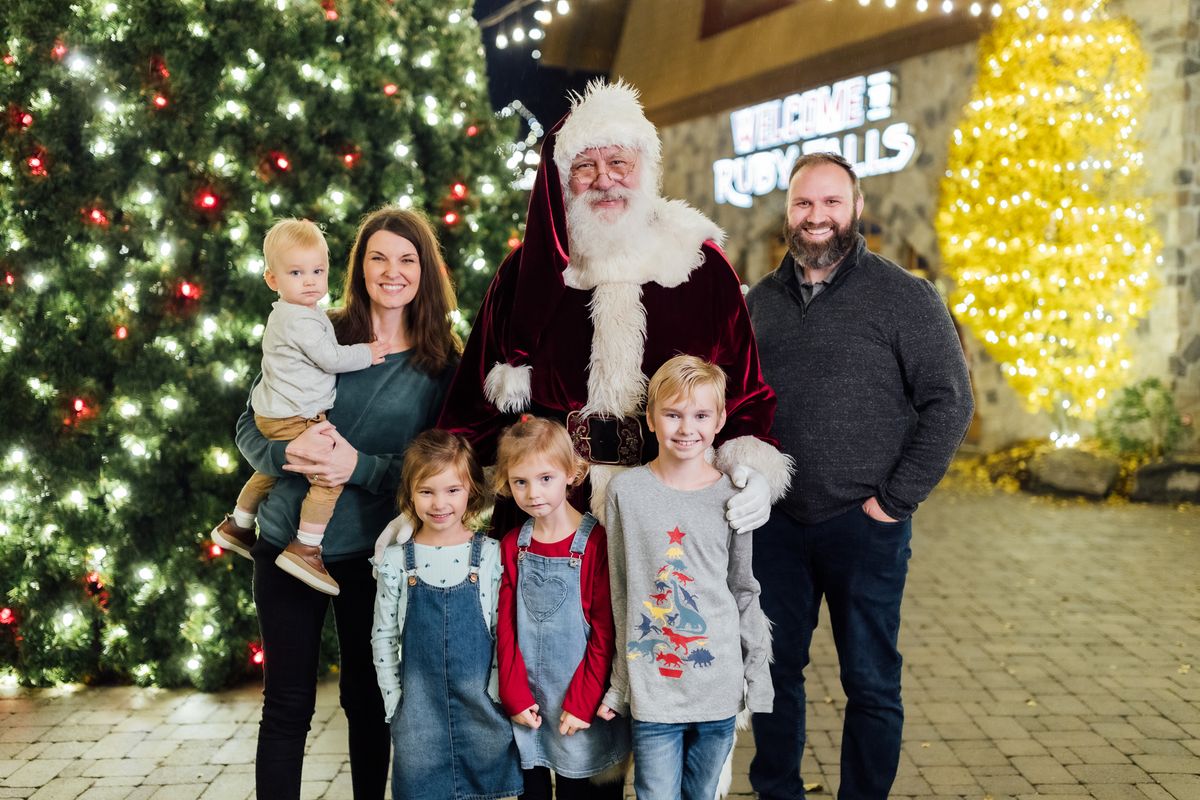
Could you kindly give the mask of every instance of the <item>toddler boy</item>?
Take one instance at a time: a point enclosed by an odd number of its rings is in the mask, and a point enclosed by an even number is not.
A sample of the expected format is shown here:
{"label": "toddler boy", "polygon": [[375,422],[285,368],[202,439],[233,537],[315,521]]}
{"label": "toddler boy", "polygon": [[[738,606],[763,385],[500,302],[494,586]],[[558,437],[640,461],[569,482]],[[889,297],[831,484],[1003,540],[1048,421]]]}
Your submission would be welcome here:
{"label": "toddler boy", "polygon": [[[381,363],[388,348],[382,343],[339,345],[330,319],[316,305],[328,292],[328,246],[320,229],[308,220],[286,219],[275,224],[264,238],[265,283],[280,294],[266,323],[263,339],[262,376],[250,395],[258,429],[270,440],[292,440],[325,417],[325,412],[334,404],[336,375]],[[311,485],[302,505],[297,535],[275,561],[281,569],[321,592],[337,596],[340,587],[325,569],[321,555],[322,538],[343,487]],[[248,558],[255,539],[256,512],[277,479],[256,471],[241,490],[232,513],[212,530],[214,543]]]}

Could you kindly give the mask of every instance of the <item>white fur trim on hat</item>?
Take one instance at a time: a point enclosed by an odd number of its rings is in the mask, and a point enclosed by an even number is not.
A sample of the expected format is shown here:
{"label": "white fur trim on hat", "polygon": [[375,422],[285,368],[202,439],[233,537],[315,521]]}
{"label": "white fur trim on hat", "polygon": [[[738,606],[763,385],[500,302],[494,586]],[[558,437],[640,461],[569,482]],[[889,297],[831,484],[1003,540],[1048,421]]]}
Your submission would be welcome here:
{"label": "white fur trim on hat", "polygon": [[577,155],[587,149],[611,146],[631,147],[639,150],[644,161],[643,177],[656,192],[661,171],[661,145],[656,127],[646,118],[636,88],[621,79],[612,84],[598,78],[588,84],[584,94],[572,96],[572,109],[556,136],[554,159],[564,185],[568,182],[571,163]]}
{"label": "white fur trim on hat", "polygon": [[527,365],[518,366],[497,362],[487,374],[484,385],[484,394],[487,400],[501,412],[510,413],[518,413],[528,409],[531,399],[531,366]]}

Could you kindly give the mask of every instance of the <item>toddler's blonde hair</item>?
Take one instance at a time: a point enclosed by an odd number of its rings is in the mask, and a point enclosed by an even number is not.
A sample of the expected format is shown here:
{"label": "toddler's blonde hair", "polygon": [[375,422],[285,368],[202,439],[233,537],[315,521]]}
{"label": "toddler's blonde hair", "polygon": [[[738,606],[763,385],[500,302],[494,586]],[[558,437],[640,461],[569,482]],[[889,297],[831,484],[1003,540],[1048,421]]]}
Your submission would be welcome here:
{"label": "toddler's blonde hair", "polygon": [[267,270],[275,273],[280,265],[281,260],[288,251],[297,247],[323,250],[328,261],[328,245],[322,232],[316,224],[308,220],[288,218],[276,222],[267,233],[263,242],[263,252]]}

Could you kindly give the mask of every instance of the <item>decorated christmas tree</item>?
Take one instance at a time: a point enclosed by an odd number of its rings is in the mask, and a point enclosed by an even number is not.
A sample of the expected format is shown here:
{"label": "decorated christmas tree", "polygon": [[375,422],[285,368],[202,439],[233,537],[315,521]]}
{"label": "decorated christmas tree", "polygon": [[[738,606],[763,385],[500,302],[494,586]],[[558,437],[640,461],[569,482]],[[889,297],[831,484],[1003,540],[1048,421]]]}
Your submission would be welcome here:
{"label": "decorated christmas tree", "polygon": [[30,683],[113,680],[213,688],[254,670],[261,661],[250,590],[250,563],[221,553],[207,538],[249,472],[233,445],[233,427],[258,368],[259,338],[273,295],[262,282],[261,238],[277,217],[312,218],[326,228],[337,287],[355,226],[364,213],[387,202],[424,209],[437,224],[465,312],[476,308],[491,271],[510,246],[522,202],[504,162],[516,129],[497,122],[488,106],[480,35],[467,2],[362,0],[82,0],[72,3],[8,0],[0,19],[0,131],[0,418],[0,680]]}
{"label": "decorated christmas tree", "polygon": [[1146,106],[1146,58],[1131,22],[1106,16],[1103,0],[1006,0],[1003,12],[979,44],[978,83],[952,140],[937,224],[942,257],[957,286],[950,301],[955,314],[999,364],[1009,382],[1030,409],[1051,411],[1069,428],[1071,419],[1088,419],[1126,383],[1130,365],[1130,336],[1151,302],[1159,243],[1143,191],[1144,159],[1138,140]]}

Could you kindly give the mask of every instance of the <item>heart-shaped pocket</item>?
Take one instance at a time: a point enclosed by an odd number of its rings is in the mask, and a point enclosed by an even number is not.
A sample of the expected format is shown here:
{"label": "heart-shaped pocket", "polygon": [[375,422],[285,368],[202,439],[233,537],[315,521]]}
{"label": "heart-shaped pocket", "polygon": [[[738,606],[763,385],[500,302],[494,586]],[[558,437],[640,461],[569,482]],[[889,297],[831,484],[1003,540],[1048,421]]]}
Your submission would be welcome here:
{"label": "heart-shaped pocket", "polygon": [[527,569],[521,575],[522,589],[521,593],[524,604],[531,615],[538,621],[544,621],[554,614],[566,599],[568,591],[567,585],[561,578],[553,576],[546,577],[534,570]]}

